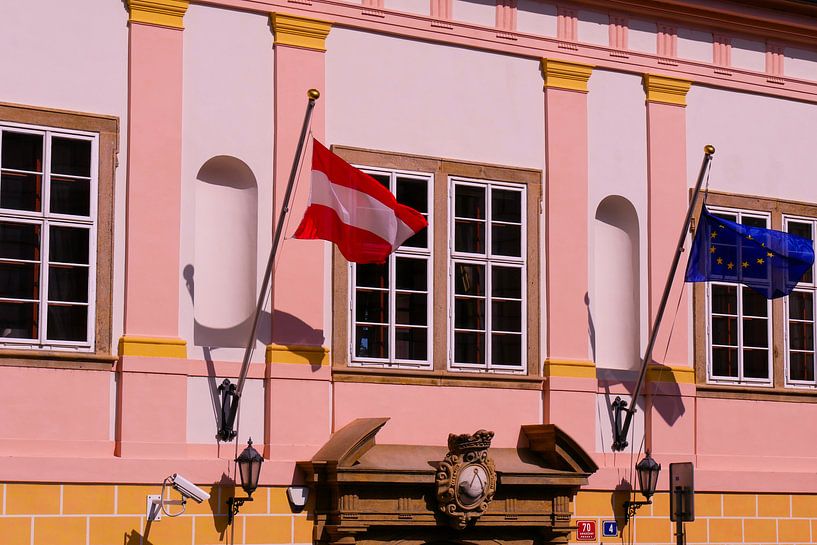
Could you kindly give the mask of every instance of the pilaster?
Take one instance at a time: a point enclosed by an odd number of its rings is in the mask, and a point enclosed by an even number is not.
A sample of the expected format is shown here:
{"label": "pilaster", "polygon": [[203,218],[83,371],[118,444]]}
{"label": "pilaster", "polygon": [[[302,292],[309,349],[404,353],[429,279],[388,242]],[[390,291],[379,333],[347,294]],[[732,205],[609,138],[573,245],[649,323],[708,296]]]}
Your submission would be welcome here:
{"label": "pilaster", "polygon": [[586,300],[588,289],[588,134],[587,85],[594,66],[543,58],[541,64],[545,90],[546,233],[547,347],[547,362],[544,369],[548,375],[544,421],[560,426],[590,450],[594,449],[596,377],[591,358],[587,331],[588,311]]}
{"label": "pilaster", "polygon": [[179,338],[180,232],[182,132],[183,34],[182,20],[189,2],[178,0],[127,0],[130,13],[129,36],[127,203],[124,336],[120,339],[117,389],[116,450],[117,456],[178,456],[179,445],[185,443],[187,382],[185,376],[131,371],[140,360],[171,367],[186,356],[186,342]]}
{"label": "pilaster", "polygon": [[[324,330],[329,318],[325,313],[329,307],[324,304],[324,287],[331,269],[326,261],[328,245],[322,241],[294,240],[292,236],[305,210],[309,194],[312,147],[309,135],[300,162],[300,176],[293,194],[272,280],[272,344],[266,349],[268,368],[279,363],[303,363],[318,367],[327,361],[324,347],[328,344]],[[330,22],[282,13],[270,14],[274,40],[274,147],[273,154],[274,186],[273,225],[277,225],[290,175],[307,104],[307,91],[313,88],[323,93],[325,88],[325,61],[326,41],[332,26]],[[327,381],[285,380],[268,377],[265,393],[266,429],[264,450],[268,453],[280,447],[295,444],[321,445],[330,429],[330,389]],[[324,142],[326,97],[322,95],[316,102],[310,126],[311,136]],[[309,430],[294,422],[287,413],[287,404],[308,400],[305,414],[311,423]]]}

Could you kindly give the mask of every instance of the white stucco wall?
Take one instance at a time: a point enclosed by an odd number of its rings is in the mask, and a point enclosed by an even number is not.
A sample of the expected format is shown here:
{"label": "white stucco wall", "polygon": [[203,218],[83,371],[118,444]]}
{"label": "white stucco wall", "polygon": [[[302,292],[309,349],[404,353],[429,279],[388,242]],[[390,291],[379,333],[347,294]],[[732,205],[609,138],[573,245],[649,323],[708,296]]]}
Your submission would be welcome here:
{"label": "white stucco wall", "polygon": [[0,1],[0,74],[0,99],[4,102],[87,113],[115,116],[120,120],[118,167],[115,173],[114,250],[113,305],[112,309],[113,351],[123,330],[124,272],[125,174],[127,162],[127,127],[128,13],[123,3],[106,0],[28,0],[24,2]]}
{"label": "white stucco wall", "polygon": [[628,46],[630,50],[644,53],[655,54],[657,46],[657,26],[654,22],[636,19],[629,19],[628,40]]}
{"label": "white stucco wall", "polygon": [[[259,287],[271,242],[273,134],[273,38],[265,15],[213,8],[192,3],[185,17],[182,194],[183,201],[180,270],[196,262],[196,178],[203,164],[215,156],[231,156],[245,163],[251,170],[257,183],[258,221],[256,260]],[[203,359],[202,347],[195,346],[193,302],[184,278],[180,278],[180,334],[188,343],[188,357]],[[213,359],[225,361],[240,361],[244,350],[240,348],[220,348],[212,352]],[[263,346],[254,353],[254,360],[264,361]],[[213,286],[196,284],[196,291],[203,293]],[[229,267],[225,265],[224,274],[231,274]]]}
{"label": "white stucco wall", "polygon": [[577,37],[579,42],[599,45],[605,47],[609,45],[609,15],[602,12],[586,10],[579,10],[577,16]]}
{"label": "white stucco wall", "polygon": [[744,38],[736,37],[731,39],[731,65],[737,68],[759,72],[765,71],[765,44],[760,41]]}
{"label": "white stucco wall", "polygon": [[[717,149],[712,165],[710,188],[740,194],[817,202],[817,185],[813,181],[817,175],[817,134],[813,130],[817,123],[817,111],[812,104],[745,93],[731,92],[693,85],[688,95],[687,125],[688,173],[698,173],[704,144],[712,144]],[[690,186],[696,181],[690,178]]]}
{"label": "white stucco wall", "polygon": [[[640,322],[638,329],[641,347],[646,344],[647,325],[647,244],[646,240],[647,198],[647,172],[645,166],[647,161],[646,112],[643,87],[639,76],[595,69],[588,83],[588,152],[590,157],[588,175],[588,221],[590,269],[589,276],[593,287],[593,279],[604,274],[603,263],[595,263],[594,257],[597,253],[594,237],[596,212],[601,202],[608,196],[618,195],[628,200],[637,211],[638,219],[641,288],[639,296]],[[618,319],[614,316],[597,316],[593,319],[597,323],[596,330],[604,329],[604,323]],[[596,294],[590,293],[591,314],[596,314]],[[614,308],[614,305],[601,301],[600,308]]]}
{"label": "white stucco wall", "polygon": [[395,38],[339,28],[333,30],[327,41],[326,66],[326,129],[327,143],[520,167],[543,168],[544,147],[542,79],[538,61]]}
{"label": "white stucco wall", "polygon": [[482,26],[494,27],[496,23],[496,2],[493,0],[452,0],[452,19]]}
{"label": "white stucco wall", "polygon": [[677,32],[677,57],[684,59],[688,59],[708,63],[712,62],[713,58],[713,38],[711,32],[681,27]]}
{"label": "white stucco wall", "polygon": [[785,47],[784,72],[787,77],[800,78],[814,81],[817,80],[817,51],[791,47]]}

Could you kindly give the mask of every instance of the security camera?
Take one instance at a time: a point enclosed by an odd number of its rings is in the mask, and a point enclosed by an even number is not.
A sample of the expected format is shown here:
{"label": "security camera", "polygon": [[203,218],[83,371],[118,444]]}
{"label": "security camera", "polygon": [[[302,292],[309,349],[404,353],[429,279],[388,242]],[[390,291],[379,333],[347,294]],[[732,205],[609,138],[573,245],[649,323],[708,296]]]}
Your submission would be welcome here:
{"label": "security camera", "polygon": [[186,498],[190,498],[199,503],[209,499],[210,495],[178,473],[174,473],[171,477],[171,485]]}

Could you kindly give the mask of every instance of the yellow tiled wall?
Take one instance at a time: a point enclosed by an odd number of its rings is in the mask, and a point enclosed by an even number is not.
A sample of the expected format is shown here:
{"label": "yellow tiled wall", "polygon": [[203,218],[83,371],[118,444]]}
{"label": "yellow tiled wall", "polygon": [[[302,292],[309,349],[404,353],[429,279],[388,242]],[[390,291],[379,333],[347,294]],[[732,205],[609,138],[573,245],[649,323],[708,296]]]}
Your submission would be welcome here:
{"label": "yellow tiled wall", "polygon": [[[752,544],[779,543],[783,544],[814,543],[817,538],[817,495],[702,493],[695,493],[695,521],[685,523],[686,542],[690,544],[701,543],[724,544]],[[618,544],[638,543],[663,544],[676,544],[675,525],[669,519],[669,495],[665,493],[655,494],[653,504],[641,507],[626,526],[623,520],[624,513],[623,502],[631,498],[626,492],[582,491],[577,496],[574,504],[575,514],[574,523],[580,520],[595,520],[597,524],[597,544]],[[619,536],[615,538],[601,537],[601,525],[603,520],[618,520]],[[588,543],[577,541],[575,532],[570,541],[578,543]],[[634,499],[644,500],[640,496]]]}
{"label": "yellow tiled wall", "polygon": [[[309,544],[312,540],[312,520],[307,514],[309,506],[301,513],[292,513],[283,487],[258,488],[253,502],[245,503],[233,526],[226,525],[226,499],[235,494],[235,488],[216,486],[206,488],[212,499],[201,504],[188,501],[186,513],[178,518],[162,517],[161,521],[147,523],[145,514],[147,494],[160,494],[161,486],[132,485],[16,484],[0,484],[0,545],[166,545],[256,544],[263,545]],[[696,520],[685,525],[688,544],[781,544],[813,543],[817,537],[817,495],[697,493],[695,497]],[[597,544],[675,544],[674,525],[669,520],[669,502],[667,493],[656,494],[651,505],[642,507],[628,525],[623,524],[623,502],[631,498],[625,492],[583,491],[574,499],[575,521],[595,520],[597,524]],[[619,523],[620,535],[615,538],[601,538],[601,522],[615,518]],[[179,506],[170,506],[171,512],[177,511]]]}
{"label": "yellow tiled wall", "polygon": [[[148,523],[145,515],[147,494],[160,494],[161,486],[129,485],[87,485],[25,484],[0,484],[0,545],[150,545],[268,544],[273,545],[312,543],[312,520],[307,516],[308,506],[302,513],[293,513],[286,498],[286,489],[282,487],[259,488],[253,495],[254,500],[244,504],[233,525],[227,526],[227,499],[232,495],[244,496],[243,490],[220,486],[202,487],[212,495],[210,501],[199,504],[188,500],[185,514],[175,518],[163,516],[161,520]],[[171,513],[178,512],[180,506],[167,506]],[[179,496],[173,491],[173,499]]]}

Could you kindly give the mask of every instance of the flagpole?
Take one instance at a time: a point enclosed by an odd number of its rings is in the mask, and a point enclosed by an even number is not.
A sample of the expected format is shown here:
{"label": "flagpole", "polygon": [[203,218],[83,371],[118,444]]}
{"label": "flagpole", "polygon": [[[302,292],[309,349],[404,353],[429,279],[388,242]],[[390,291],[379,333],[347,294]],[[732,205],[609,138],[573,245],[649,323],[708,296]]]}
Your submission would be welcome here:
{"label": "flagpole", "polygon": [[251,354],[255,345],[257,330],[271,280],[272,272],[279,244],[281,240],[298,169],[313,111],[316,102],[320,96],[320,92],[316,89],[309,89],[307,93],[308,100],[301,132],[294,157],[291,171],[276,229],[260,292],[258,298],[250,335],[246,346],[237,384],[231,384],[229,379],[225,379],[219,387],[222,394],[220,427],[218,434],[219,439],[223,441],[229,441],[235,437],[237,433],[233,429],[240,399],[242,394],[249,368]]}
{"label": "flagpole", "polygon": [[[643,358],[638,380],[631,399],[631,405],[628,409],[628,402],[617,396],[612,405],[614,412],[614,440],[612,446],[612,451],[623,451],[628,445],[627,438],[633,415],[636,411],[637,400],[644,382],[648,365],[651,360],[654,347],[670,293],[681,255],[684,250],[684,244],[703,181],[715,150],[713,146],[707,144],[704,148],[704,154],[697,181],[681,232],[674,257],[668,275],[661,300],[653,324],[649,341]],[[626,412],[625,420],[621,422],[621,412]]]}

